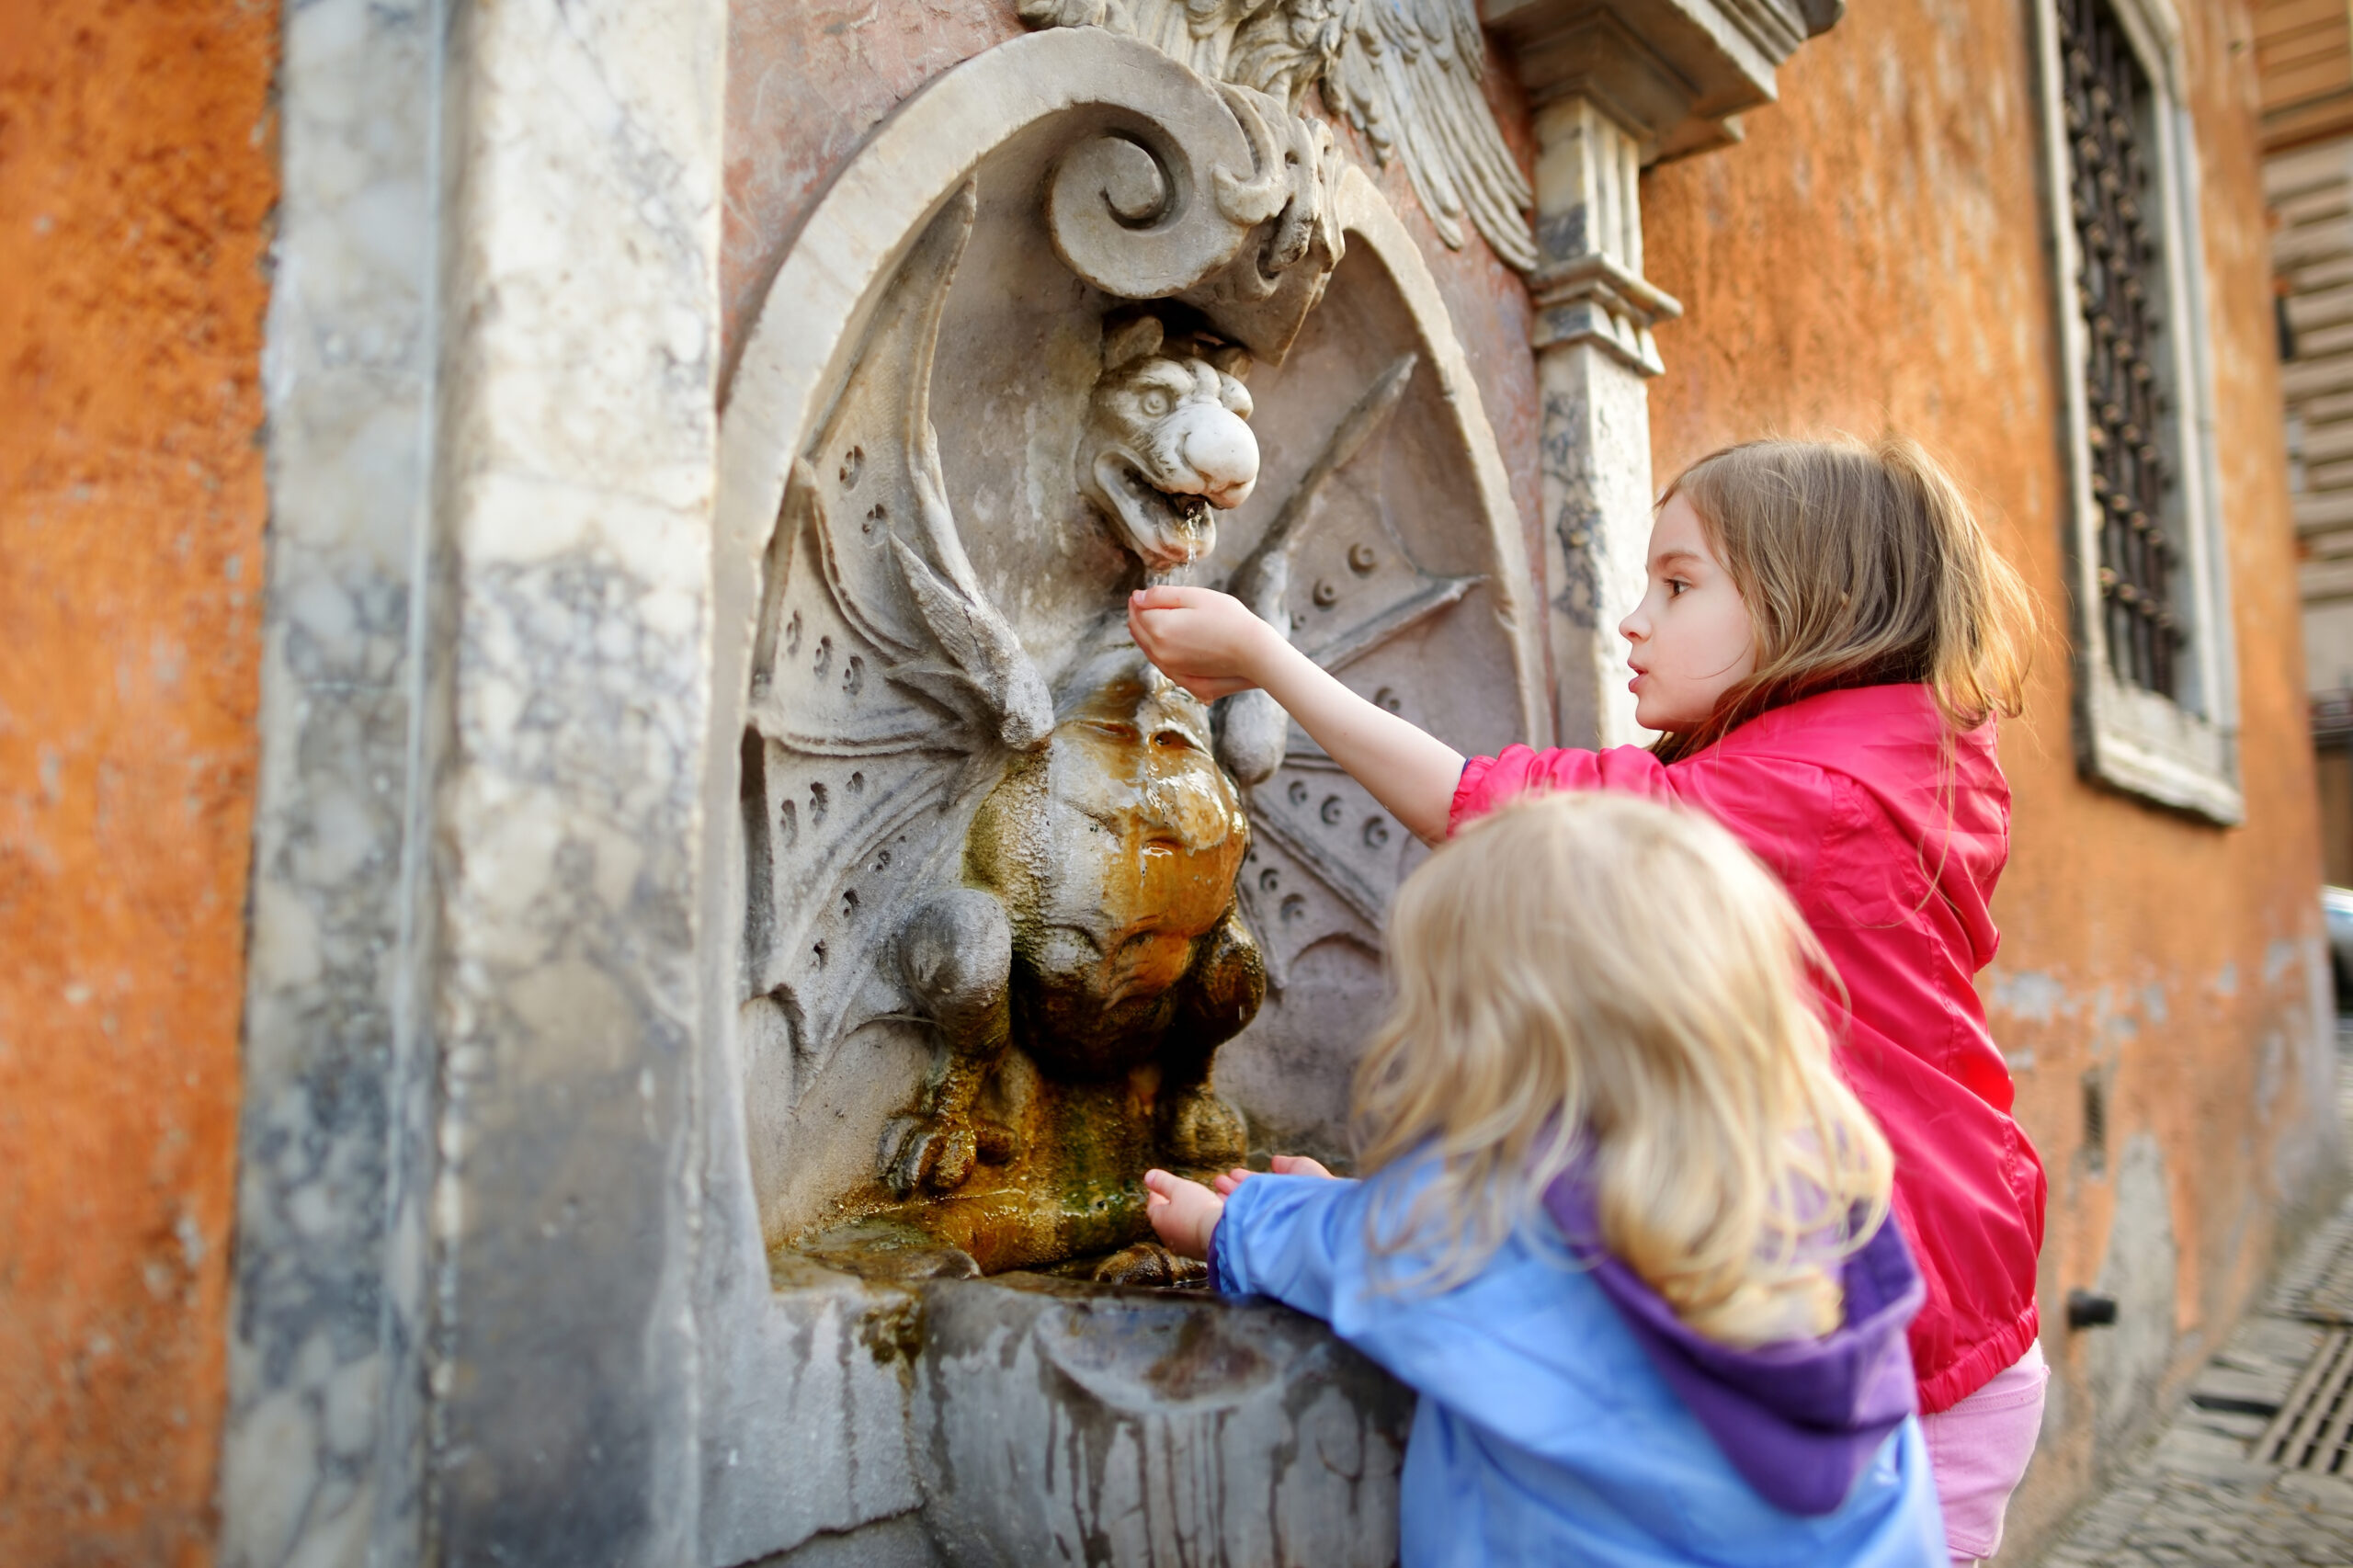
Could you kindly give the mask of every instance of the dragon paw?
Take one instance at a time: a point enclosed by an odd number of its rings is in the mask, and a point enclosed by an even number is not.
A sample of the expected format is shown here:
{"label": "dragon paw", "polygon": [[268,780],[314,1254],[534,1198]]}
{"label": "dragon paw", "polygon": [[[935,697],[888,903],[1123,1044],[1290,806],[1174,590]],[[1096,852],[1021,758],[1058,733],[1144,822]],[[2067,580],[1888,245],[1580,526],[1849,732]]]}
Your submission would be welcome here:
{"label": "dragon paw", "polygon": [[1092,1271],[1091,1279],[1097,1283],[1165,1288],[1195,1286],[1207,1283],[1210,1272],[1206,1263],[1177,1256],[1157,1242],[1142,1242],[1128,1246],[1101,1260]]}
{"label": "dragon paw", "polygon": [[1170,1109],[1167,1119],[1166,1148],[1171,1158],[1178,1164],[1202,1169],[1225,1169],[1243,1164],[1247,1149],[1246,1127],[1239,1110],[1205,1085],[1184,1094]]}
{"label": "dragon paw", "polygon": [[944,1194],[966,1184],[978,1163],[1003,1164],[1016,1153],[1015,1138],[1008,1129],[959,1116],[917,1114],[894,1118],[885,1128],[881,1148],[882,1176],[895,1196],[904,1199],[921,1190]]}

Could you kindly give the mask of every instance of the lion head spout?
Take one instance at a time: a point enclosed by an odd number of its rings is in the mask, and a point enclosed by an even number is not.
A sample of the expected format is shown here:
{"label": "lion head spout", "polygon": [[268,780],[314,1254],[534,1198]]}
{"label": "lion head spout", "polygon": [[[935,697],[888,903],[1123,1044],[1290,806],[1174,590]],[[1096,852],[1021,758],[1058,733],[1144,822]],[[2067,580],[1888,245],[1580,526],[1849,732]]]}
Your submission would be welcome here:
{"label": "lion head spout", "polygon": [[1204,348],[1168,336],[1159,320],[1147,314],[1107,329],[1103,370],[1094,388],[1077,465],[1080,489],[1111,523],[1120,541],[1153,573],[1166,573],[1209,554],[1215,544],[1214,509],[1230,509],[1246,501],[1257,478],[1260,452],[1246,422],[1253,404],[1238,373],[1248,365],[1245,351],[1229,347]]}

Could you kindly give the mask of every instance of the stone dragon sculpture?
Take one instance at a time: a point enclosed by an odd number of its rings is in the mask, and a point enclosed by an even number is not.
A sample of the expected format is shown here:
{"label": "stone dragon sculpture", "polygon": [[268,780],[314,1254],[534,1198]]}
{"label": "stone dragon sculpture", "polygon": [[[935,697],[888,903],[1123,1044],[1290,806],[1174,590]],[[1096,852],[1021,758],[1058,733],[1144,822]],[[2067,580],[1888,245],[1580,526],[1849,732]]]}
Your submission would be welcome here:
{"label": "stone dragon sculpture", "polygon": [[[1367,920],[1380,903],[1286,824],[1309,800],[1295,778],[1279,801],[1251,794],[1286,762],[1290,721],[1263,692],[1207,707],[1153,670],[1124,634],[1124,589],[1150,580],[1201,580],[1217,543],[1216,516],[1250,499],[1260,470],[1246,376],[1255,354],[1279,363],[1341,256],[1330,131],[1250,87],[1214,87],[1247,168],[1208,179],[1219,230],[1164,277],[1123,249],[1128,216],[1104,192],[1155,187],[1170,211],[1184,162],[1108,136],[1075,145],[1050,176],[1047,217],[1058,256],[1102,295],[1100,366],[1074,429],[1070,483],[1107,529],[1123,566],[1077,593],[1102,608],[1047,676],[980,584],[949,502],[929,403],[941,319],[979,208],[969,184],[927,222],[878,301],[846,381],[790,472],[765,565],[741,771],[745,873],[745,992],[786,1023],[783,1103],[798,1104],[846,1043],[873,1024],[919,1025],[931,1042],[928,1070],[881,1136],[870,1179],[799,1244],[824,1256],[847,1231],[899,1238],[990,1271],[1127,1249],[1146,1232],[1137,1179],[1150,1162],[1210,1173],[1244,1158],[1245,1122],[1212,1087],[1215,1051],[1256,1016],[1270,979],[1253,926],[1245,862],[1258,820]],[[1316,492],[1394,409],[1416,358],[1407,353],[1375,380],[1224,584],[1287,635],[1290,551]],[[1356,616],[1319,620],[1312,655],[1336,668],[1456,601],[1475,579],[1435,577],[1367,543],[1351,550],[1347,571],[1377,592]],[[1334,601],[1321,580],[1312,599],[1321,619]]]}
{"label": "stone dragon sculpture", "polygon": [[[976,210],[970,187],[925,232],[883,301],[867,350],[813,450],[794,466],[767,568],[770,584],[756,643],[744,804],[755,916],[745,936],[749,987],[783,1006],[807,1065],[874,1018],[922,1019],[936,1040],[931,1071],[878,1152],[877,1182],[899,1205],[894,1222],[919,1227],[995,1268],[1123,1245],[1142,1228],[1131,1188],[1143,1159],[1212,1170],[1244,1157],[1242,1119],[1211,1086],[1212,1054],[1256,1012],[1267,978],[1235,891],[1250,833],[1242,788],[1217,762],[1217,729],[1203,704],[1154,672],[1115,627],[1121,584],[1105,583],[1105,632],[1053,690],[978,583],[946,497],[928,408],[938,323]],[[1259,470],[1241,350],[1142,313],[1111,317],[1072,477],[1142,573],[1164,574],[1206,557],[1215,543],[1214,514],[1248,497]]]}

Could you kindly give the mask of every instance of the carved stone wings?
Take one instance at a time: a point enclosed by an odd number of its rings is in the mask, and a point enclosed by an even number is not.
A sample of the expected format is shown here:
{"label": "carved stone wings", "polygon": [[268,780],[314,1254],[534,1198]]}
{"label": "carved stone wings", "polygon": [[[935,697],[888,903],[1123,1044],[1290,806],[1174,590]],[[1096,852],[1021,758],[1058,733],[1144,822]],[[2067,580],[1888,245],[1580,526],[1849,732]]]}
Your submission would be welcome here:
{"label": "carved stone wings", "polygon": [[1017,0],[1019,15],[1031,27],[1097,26],[1142,40],[1205,76],[1263,92],[1300,114],[1309,86],[1320,88],[1327,112],[1348,119],[1384,165],[1401,153],[1417,197],[1446,244],[1460,248],[1466,217],[1506,264],[1526,272],[1538,259],[1527,216],[1533,193],[1498,130],[1482,89],[1485,47],[1473,0]]}

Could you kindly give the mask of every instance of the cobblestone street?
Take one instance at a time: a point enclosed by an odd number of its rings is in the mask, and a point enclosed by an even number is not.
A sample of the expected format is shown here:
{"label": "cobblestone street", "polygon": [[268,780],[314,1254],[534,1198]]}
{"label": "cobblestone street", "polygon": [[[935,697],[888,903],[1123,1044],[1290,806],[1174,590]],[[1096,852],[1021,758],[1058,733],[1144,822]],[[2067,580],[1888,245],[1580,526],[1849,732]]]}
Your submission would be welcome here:
{"label": "cobblestone street", "polygon": [[[2353,1196],[2309,1238],[2259,1311],[2252,1312],[2199,1376],[2171,1426],[2094,1501],[2079,1511],[2064,1537],[2040,1559],[2040,1568],[2195,1568],[2215,1565],[2353,1564]],[[2353,1113],[2353,1069],[2346,1052],[2353,1036],[2339,1020],[2339,1110]]]}

